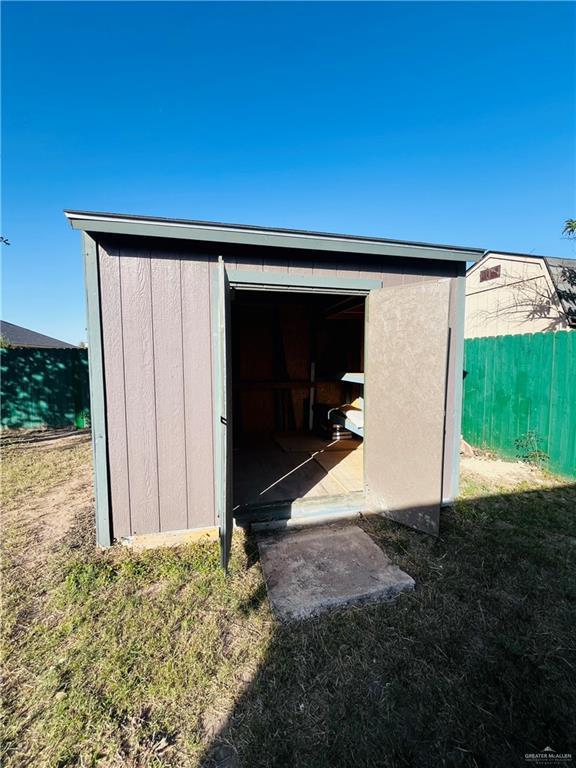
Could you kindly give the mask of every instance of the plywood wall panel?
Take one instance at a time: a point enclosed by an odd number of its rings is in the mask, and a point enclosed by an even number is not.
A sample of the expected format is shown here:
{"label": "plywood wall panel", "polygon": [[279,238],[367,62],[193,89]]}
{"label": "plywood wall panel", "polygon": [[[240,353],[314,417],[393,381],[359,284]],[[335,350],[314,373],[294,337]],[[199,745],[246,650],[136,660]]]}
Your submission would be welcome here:
{"label": "plywood wall panel", "polygon": [[359,279],[365,278],[366,276],[363,265],[352,262],[345,262],[337,265],[337,276],[346,278]]}
{"label": "plywood wall panel", "polygon": [[235,262],[234,266],[230,263],[228,257],[226,259],[226,266],[229,268],[234,268],[252,271],[262,271],[263,267],[262,258],[255,255],[253,256],[239,256],[233,261]]}
{"label": "plywood wall panel", "polygon": [[359,278],[364,279],[382,280],[382,271],[379,264],[375,262],[375,263],[366,264],[362,265],[359,272]]}
{"label": "plywood wall panel", "polygon": [[402,272],[384,271],[382,277],[383,287],[391,287],[395,286],[402,285],[404,276]]}
{"label": "plywood wall panel", "polygon": [[177,258],[170,258],[170,254],[163,254],[158,258],[151,258],[151,284],[155,364],[154,363],[157,434],[160,531],[186,530],[188,524],[187,453],[185,418],[181,285],[181,261]]}
{"label": "plywood wall panel", "polygon": [[315,262],[313,268],[313,275],[316,277],[326,276],[327,277],[337,277],[338,271],[340,264],[336,262],[331,263],[327,262]]}
{"label": "plywood wall panel", "polygon": [[107,436],[110,491],[110,502],[113,512],[113,538],[129,537],[131,530],[129,480],[126,423],[126,414],[124,372],[124,349],[122,329],[122,309],[119,254],[117,249],[99,246],[99,256],[102,330],[107,413]]}
{"label": "plywood wall panel", "polygon": [[284,273],[284,274],[288,273],[288,264],[287,260],[277,259],[263,259],[262,266],[263,271],[266,272]]}
{"label": "plywood wall panel", "polygon": [[128,462],[131,507],[132,533],[139,534],[159,531],[158,469],[154,361],[154,347],[152,318],[150,253],[131,251],[120,256],[120,270],[125,377]]}
{"label": "plywood wall panel", "polygon": [[213,429],[212,379],[210,307],[210,259],[182,259],[181,270],[184,383],[187,478],[188,482],[188,528],[215,525]]}
{"label": "plywood wall panel", "polygon": [[313,265],[309,261],[299,260],[291,260],[288,264],[288,271],[290,275],[311,276],[313,273]]}

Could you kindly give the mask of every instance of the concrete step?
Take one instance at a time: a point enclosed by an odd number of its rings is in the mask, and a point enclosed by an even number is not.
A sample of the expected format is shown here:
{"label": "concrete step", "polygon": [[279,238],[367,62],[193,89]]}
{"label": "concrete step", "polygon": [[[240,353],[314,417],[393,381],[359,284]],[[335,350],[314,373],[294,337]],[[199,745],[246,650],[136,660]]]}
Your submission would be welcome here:
{"label": "concrete step", "polygon": [[262,567],[272,608],[280,620],[300,619],[314,616],[327,610],[361,604],[394,600],[402,591],[415,589],[415,580],[395,565],[373,540],[357,526],[324,526],[320,529],[262,534],[257,539]]}

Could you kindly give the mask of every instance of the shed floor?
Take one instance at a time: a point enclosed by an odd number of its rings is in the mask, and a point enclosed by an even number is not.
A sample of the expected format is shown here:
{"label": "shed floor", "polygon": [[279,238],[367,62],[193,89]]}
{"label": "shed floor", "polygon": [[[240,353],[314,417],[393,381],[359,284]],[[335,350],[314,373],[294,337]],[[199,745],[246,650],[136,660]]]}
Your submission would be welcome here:
{"label": "shed floor", "polygon": [[324,496],[336,496],[363,490],[363,456],[362,441],[358,440],[336,443],[309,435],[283,435],[276,439],[245,446],[234,452],[234,506],[291,500],[316,498]]}

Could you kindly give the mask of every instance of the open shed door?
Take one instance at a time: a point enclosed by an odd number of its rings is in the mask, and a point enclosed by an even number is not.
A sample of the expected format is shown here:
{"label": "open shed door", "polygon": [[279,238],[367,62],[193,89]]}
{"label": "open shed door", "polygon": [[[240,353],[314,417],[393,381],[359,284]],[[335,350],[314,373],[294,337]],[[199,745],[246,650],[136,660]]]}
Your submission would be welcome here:
{"label": "open shed door", "polygon": [[438,533],[442,483],[448,344],[449,279],[435,281],[371,290],[367,302],[365,359],[365,435],[364,446],[365,478],[368,507],[379,510],[398,521],[428,533]]}
{"label": "open shed door", "polygon": [[231,432],[232,428],[231,407],[230,300],[230,288],[223,259],[219,258],[213,281],[212,317],[213,339],[213,373],[215,452],[215,481],[216,505],[219,522],[222,567],[227,570],[230,553],[233,525],[232,500],[232,465]]}

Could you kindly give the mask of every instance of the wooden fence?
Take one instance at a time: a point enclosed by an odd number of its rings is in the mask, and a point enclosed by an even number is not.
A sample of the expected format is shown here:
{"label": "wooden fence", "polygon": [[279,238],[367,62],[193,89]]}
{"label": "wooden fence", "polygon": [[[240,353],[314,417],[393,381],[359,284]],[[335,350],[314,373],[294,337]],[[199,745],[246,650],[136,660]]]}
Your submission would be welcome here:
{"label": "wooden fence", "polygon": [[89,426],[89,395],[87,350],[78,348],[68,349],[10,348],[0,350],[1,376],[1,405],[0,424],[3,429],[24,429],[57,428],[72,426],[81,428]]}
{"label": "wooden fence", "polygon": [[576,478],[576,330],[470,339],[465,341],[465,369],[463,415],[462,429],[465,440],[477,447],[492,449],[509,458],[527,458],[542,462],[554,472]]}

